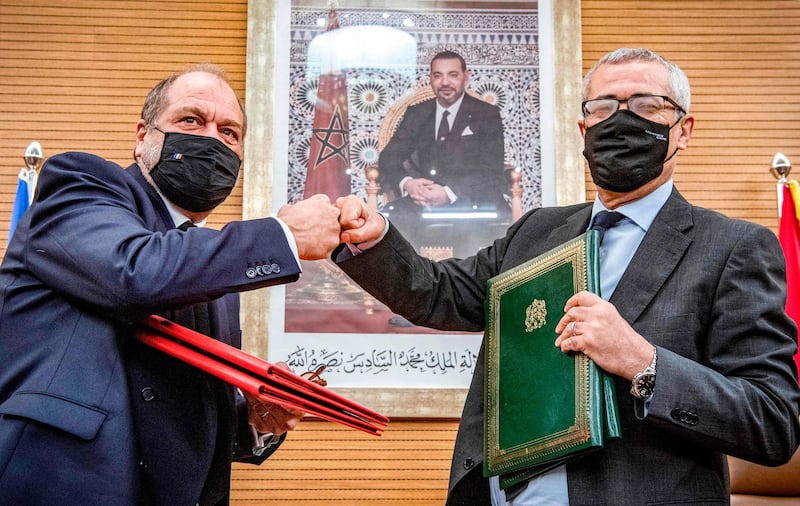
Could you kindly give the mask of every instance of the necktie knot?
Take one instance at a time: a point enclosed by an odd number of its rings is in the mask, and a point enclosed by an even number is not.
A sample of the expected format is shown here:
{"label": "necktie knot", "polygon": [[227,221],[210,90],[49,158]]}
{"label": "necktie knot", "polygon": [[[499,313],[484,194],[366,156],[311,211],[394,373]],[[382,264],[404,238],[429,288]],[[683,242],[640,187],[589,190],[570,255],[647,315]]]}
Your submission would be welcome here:
{"label": "necktie knot", "polygon": [[179,225],[177,228],[180,230],[185,231],[189,229],[189,228],[196,227],[192,221],[191,220],[187,220]]}
{"label": "necktie knot", "polygon": [[450,131],[449,120],[448,122],[449,111],[445,110],[443,112],[441,120],[438,128],[437,137],[438,141],[443,141],[449,135]]}
{"label": "necktie knot", "polygon": [[613,211],[600,211],[595,217],[590,230],[597,230],[599,233],[599,242],[602,242],[605,232],[610,228],[614,226],[625,217],[623,214]]}

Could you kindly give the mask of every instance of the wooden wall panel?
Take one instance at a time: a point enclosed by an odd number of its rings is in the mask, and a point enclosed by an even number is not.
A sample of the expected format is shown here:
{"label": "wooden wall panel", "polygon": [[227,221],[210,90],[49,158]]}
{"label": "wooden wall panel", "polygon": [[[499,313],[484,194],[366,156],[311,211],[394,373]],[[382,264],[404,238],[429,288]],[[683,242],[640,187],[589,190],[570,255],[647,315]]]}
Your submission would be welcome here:
{"label": "wooden wall panel", "polygon": [[[73,0],[65,3],[40,0],[0,0],[0,108],[3,120],[0,125],[0,254],[4,254],[10,214],[23,154],[30,141],[40,141],[45,157],[69,150],[88,151],[110,159],[125,167],[132,163],[135,128],[146,92],[163,77],[192,63],[215,62],[225,68],[237,93],[244,98],[247,22],[247,0],[176,1]],[[211,225],[216,226],[241,216],[241,177],[239,186],[230,200],[212,217]]]}
{"label": "wooden wall panel", "polygon": [[444,504],[454,441],[458,420],[393,420],[388,429],[381,437],[375,437],[328,422],[315,419],[305,419],[273,456],[259,467],[235,463],[232,484],[232,504],[261,504],[273,506],[326,505],[368,506],[391,505],[417,506]]}
{"label": "wooden wall panel", "polygon": [[[680,153],[674,178],[677,186],[690,202],[718,210],[730,216],[760,223],[777,231],[776,179],[768,171],[775,152],[782,152],[795,163],[800,163],[800,123],[796,119],[800,113],[800,1],[735,1],[681,0],[659,3],[630,0],[583,0],[582,5],[582,42],[584,72],[603,54],[618,47],[649,47],[683,67],[692,85],[692,113],[696,119],[693,137],[687,150]],[[594,199],[594,189],[587,170],[587,199]]]}

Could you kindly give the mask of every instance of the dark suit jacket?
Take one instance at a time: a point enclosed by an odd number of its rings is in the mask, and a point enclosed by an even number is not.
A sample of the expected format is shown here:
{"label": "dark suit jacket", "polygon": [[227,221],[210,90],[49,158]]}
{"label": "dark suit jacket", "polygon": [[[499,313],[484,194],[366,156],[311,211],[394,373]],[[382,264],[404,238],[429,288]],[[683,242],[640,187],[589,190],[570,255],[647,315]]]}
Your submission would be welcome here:
{"label": "dark suit jacket", "polygon": [[[205,492],[224,499],[228,492],[231,456],[258,462],[253,456],[244,402],[236,401],[233,389],[159,352],[145,347],[132,337],[132,325],[147,314],[159,313],[191,325],[191,304],[210,301],[211,335],[227,343],[240,346],[239,306],[236,292],[297,279],[299,268],[276,219],[229,223],[221,231],[199,228],[177,231],[162,201],[135,165],[125,169],[89,154],[69,153],[50,158],[41,170],[36,200],[19,224],[0,269],[0,493],[1,502],[11,504],[139,505],[144,504],[194,505],[197,501],[213,463],[215,471]],[[280,273],[252,277],[254,265],[280,265]]]}
{"label": "dark suit jacket", "polygon": [[[690,205],[675,190],[650,228],[610,300],[634,329],[658,347],[658,376],[655,394],[645,420],[636,420],[629,382],[617,377],[617,392],[621,414],[622,439],[568,465],[570,505],[727,504],[730,492],[725,453],[770,466],[788,462],[798,445],[798,405],[800,398],[792,356],[796,349],[796,327],[784,312],[785,276],[782,252],[774,234],[763,227]],[[591,203],[574,206],[536,209],[519,219],[502,239],[471,258],[434,263],[415,255],[393,228],[376,247],[339,264],[351,277],[396,312],[419,324],[442,329],[475,331],[483,329],[486,280],[585,232],[591,215]],[[459,428],[452,466],[448,505],[489,504],[487,481],[482,475],[484,365],[482,348]]]}
{"label": "dark suit jacket", "polygon": [[435,121],[436,103],[435,98],[410,107],[406,111],[391,140],[380,153],[379,166],[383,188],[392,190],[399,196],[399,183],[406,176],[428,178],[451,188],[458,198],[453,207],[468,209],[476,206],[507,211],[509,206],[504,202],[503,193],[508,191],[503,182],[504,156],[503,126],[498,108],[472,96],[465,94],[449,135],[444,142],[437,143],[435,138],[437,126]]}

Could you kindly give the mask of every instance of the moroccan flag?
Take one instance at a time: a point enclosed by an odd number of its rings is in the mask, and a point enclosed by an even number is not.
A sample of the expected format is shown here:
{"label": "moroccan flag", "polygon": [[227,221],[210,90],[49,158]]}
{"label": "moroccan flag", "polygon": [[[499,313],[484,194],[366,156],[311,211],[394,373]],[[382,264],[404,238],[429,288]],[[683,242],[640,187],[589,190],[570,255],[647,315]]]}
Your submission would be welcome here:
{"label": "moroccan flag", "polygon": [[33,198],[37,177],[37,173],[35,169],[28,169],[24,168],[20,170],[18,177],[18,184],[11,214],[9,230],[7,242],[10,242],[18,222],[29,207]]}
{"label": "moroccan flag", "polygon": [[[348,99],[345,74],[342,69],[326,68],[319,78],[315,108],[312,135],[310,143],[306,182],[304,190],[304,199],[319,193],[327,194],[333,202],[336,198],[351,194],[350,177]],[[338,20],[335,12],[332,8],[329,13],[326,33],[339,28]],[[322,62],[322,68],[326,67],[326,62]]]}
{"label": "moroccan flag", "polygon": [[[781,214],[779,226],[779,238],[786,260],[787,292],[786,313],[800,326],[800,216],[798,212],[800,208],[800,185],[795,179],[784,185]],[[800,369],[800,355],[796,354],[794,358]]]}

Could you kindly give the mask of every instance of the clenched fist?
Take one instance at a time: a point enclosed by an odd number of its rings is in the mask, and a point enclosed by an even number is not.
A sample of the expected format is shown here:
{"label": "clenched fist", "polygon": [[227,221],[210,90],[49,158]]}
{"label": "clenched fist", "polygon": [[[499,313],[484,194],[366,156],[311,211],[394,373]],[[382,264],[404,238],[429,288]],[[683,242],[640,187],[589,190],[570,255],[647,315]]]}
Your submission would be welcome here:
{"label": "clenched fist", "polygon": [[339,243],[340,228],[339,221],[340,210],[336,206],[332,205],[328,196],[323,194],[318,194],[298,202],[282,206],[276,215],[290,228],[297,245],[299,257],[305,260],[315,260],[327,258]]}
{"label": "clenched fist", "polygon": [[383,233],[385,226],[385,222],[383,216],[379,213],[370,210],[366,204],[360,199],[352,195],[338,198],[335,205],[340,209],[341,214],[339,220],[341,227],[341,242],[350,243],[357,243],[377,240]]}

